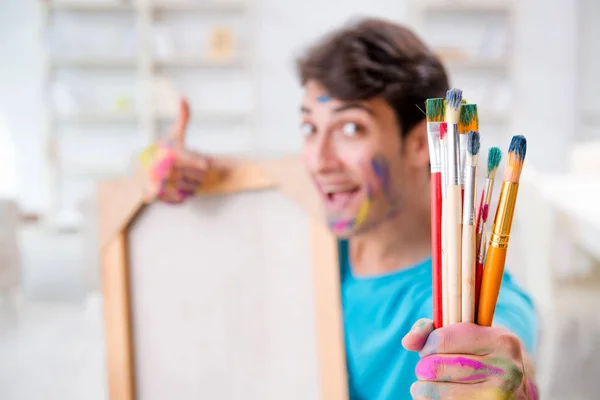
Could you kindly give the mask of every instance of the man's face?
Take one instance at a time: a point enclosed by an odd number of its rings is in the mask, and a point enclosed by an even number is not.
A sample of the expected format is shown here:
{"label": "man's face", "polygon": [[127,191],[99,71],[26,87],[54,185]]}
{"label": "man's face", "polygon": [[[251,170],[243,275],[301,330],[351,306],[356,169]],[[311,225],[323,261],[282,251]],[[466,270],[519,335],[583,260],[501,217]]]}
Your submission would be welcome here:
{"label": "man's face", "polygon": [[302,108],[302,132],[305,136],[303,148],[303,160],[314,181],[323,201],[331,229],[336,235],[344,237],[367,230],[394,215],[400,205],[402,197],[402,185],[407,170],[401,155],[401,142],[398,122],[392,108],[382,99],[376,98],[368,101],[346,102],[329,97],[326,90],[318,82],[309,81],[306,85]]}

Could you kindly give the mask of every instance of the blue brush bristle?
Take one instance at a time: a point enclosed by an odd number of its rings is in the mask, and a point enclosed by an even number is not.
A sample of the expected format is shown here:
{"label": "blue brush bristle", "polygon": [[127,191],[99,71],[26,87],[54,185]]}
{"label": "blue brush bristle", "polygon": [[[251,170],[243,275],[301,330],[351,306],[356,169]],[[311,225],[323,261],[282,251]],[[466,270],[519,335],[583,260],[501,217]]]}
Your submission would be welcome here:
{"label": "blue brush bristle", "polygon": [[446,106],[454,109],[458,109],[461,104],[463,92],[459,89],[454,88],[449,90],[448,90],[446,94]]}
{"label": "blue brush bristle", "polygon": [[475,131],[471,131],[468,133],[467,140],[467,149],[468,153],[472,156],[478,154],[480,149],[480,136],[479,132]]}
{"label": "blue brush bristle", "polygon": [[527,149],[527,141],[525,137],[521,135],[517,135],[512,138],[509,148],[509,153],[514,153],[519,160],[523,161],[525,157]]}

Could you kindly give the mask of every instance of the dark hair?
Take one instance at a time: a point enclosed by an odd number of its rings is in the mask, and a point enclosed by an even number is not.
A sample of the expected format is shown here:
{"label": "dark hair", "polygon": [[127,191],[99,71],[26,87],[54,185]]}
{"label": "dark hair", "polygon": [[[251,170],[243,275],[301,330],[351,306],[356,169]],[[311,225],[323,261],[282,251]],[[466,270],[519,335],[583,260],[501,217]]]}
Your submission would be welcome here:
{"label": "dark hair", "polygon": [[402,135],[406,135],[413,127],[425,118],[423,111],[425,100],[429,98],[444,97],[449,85],[446,72],[440,60],[415,34],[405,27],[382,19],[364,19],[353,23],[327,36],[308,50],[304,56],[300,57],[297,63],[302,85],[313,79],[324,86],[331,96],[346,101],[354,101],[365,100],[376,97],[382,97],[394,109],[399,122]]}

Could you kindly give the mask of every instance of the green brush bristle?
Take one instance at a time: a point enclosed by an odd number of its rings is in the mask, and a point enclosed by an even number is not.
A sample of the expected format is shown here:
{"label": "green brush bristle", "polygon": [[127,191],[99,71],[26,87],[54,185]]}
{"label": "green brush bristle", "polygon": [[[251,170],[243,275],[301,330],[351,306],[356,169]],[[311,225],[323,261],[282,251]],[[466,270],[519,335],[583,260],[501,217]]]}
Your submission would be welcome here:
{"label": "green brush bristle", "polygon": [[460,123],[461,125],[470,126],[474,121],[477,117],[477,106],[474,104],[466,104],[461,107],[460,118]]}
{"label": "green brush bristle", "polygon": [[444,122],[444,98],[434,98],[432,99],[426,99],[426,117],[428,122]]}
{"label": "green brush bristle", "polygon": [[478,154],[480,149],[480,136],[479,132],[475,131],[469,131],[467,137],[467,150],[469,154],[469,155],[473,156]]}
{"label": "green brush bristle", "polygon": [[502,158],[502,151],[497,147],[493,147],[489,149],[488,154],[488,175],[489,175],[498,168]]}

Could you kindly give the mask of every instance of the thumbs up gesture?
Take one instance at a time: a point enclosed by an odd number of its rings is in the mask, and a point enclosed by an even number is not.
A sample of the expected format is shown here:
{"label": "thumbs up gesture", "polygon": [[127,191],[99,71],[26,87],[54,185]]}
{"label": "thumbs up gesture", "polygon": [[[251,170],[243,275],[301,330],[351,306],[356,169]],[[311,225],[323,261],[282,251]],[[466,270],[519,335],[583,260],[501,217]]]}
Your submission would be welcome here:
{"label": "thumbs up gesture", "polygon": [[189,119],[189,106],[187,100],[183,98],[180,101],[178,116],[170,132],[161,140],[147,148],[140,156],[140,160],[147,179],[147,200],[157,199],[172,204],[178,204],[194,194],[202,185],[205,181],[209,170],[221,169],[216,162],[207,156],[185,149],[185,138],[186,130]]}

